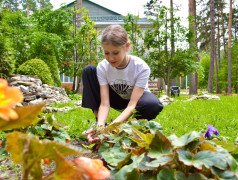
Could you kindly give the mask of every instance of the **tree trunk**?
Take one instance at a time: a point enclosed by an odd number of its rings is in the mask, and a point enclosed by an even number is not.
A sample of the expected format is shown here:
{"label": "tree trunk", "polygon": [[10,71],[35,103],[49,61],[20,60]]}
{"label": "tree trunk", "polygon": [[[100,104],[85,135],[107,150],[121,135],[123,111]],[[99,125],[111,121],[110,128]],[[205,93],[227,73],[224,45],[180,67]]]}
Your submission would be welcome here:
{"label": "tree trunk", "polygon": [[[171,25],[171,63],[173,60],[174,55],[175,51],[175,47],[174,36],[174,17],[173,10],[174,12],[173,4],[173,0],[170,0],[170,9]],[[171,84],[172,86],[176,86],[176,76],[175,78],[171,80]]]}
{"label": "tree trunk", "polygon": [[221,17],[222,29],[223,43],[224,53],[224,57],[226,57],[226,52],[225,37],[225,31],[224,24],[223,9],[223,2],[222,1],[224,0],[220,0],[221,13]]}
{"label": "tree trunk", "polygon": [[18,10],[18,0],[15,0],[15,6],[17,12]]}
{"label": "tree trunk", "polygon": [[211,15],[210,13],[211,29],[211,46],[210,63],[209,77],[208,82],[208,93],[213,93],[213,85],[214,71],[214,67],[215,51],[215,28],[214,15],[215,17],[214,8],[214,0],[210,0],[210,7]]}
{"label": "tree trunk", "polygon": [[231,47],[232,31],[232,0],[230,0],[230,6],[229,21],[229,30],[228,45],[228,94],[232,94],[232,80],[231,65]]}
{"label": "tree trunk", "polygon": [[[188,26],[193,29],[196,33],[196,0],[189,0],[189,16],[192,16],[194,18],[195,24],[194,26],[191,22]],[[190,73],[189,76],[190,82],[189,89],[189,93],[190,95],[195,94],[197,94],[197,73]],[[193,40],[193,42],[197,48],[196,40],[197,39]],[[192,45],[190,45],[190,48],[192,48]],[[195,48],[194,50],[196,50]]]}
{"label": "tree trunk", "polygon": [[217,56],[218,54],[217,58],[218,66],[220,69],[220,23],[219,10],[218,11],[218,15],[217,19],[218,17],[217,22]]}
{"label": "tree trunk", "polygon": [[81,19],[82,13],[78,10],[82,9],[82,0],[77,0],[77,10],[79,11],[77,15],[77,28],[80,28],[81,26],[82,19],[81,21]]}
{"label": "tree trunk", "polygon": [[218,70],[219,72],[218,67],[218,60],[216,54],[216,47],[215,50],[215,61],[216,75],[216,94],[220,93],[219,92],[219,83]]}
{"label": "tree trunk", "polygon": [[167,29],[168,31],[167,22],[167,15],[166,13],[165,18],[166,23],[165,26],[166,31],[165,40],[165,52],[167,60],[167,62],[169,62],[168,64],[167,71],[167,80],[165,80],[167,87],[166,91],[166,95],[169,95],[170,83],[170,67],[171,61],[170,63],[169,60],[168,46],[168,42]]}
{"label": "tree trunk", "polygon": [[30,8],[28,4],[27,6],[27,19],[29,19],[29,12]]}

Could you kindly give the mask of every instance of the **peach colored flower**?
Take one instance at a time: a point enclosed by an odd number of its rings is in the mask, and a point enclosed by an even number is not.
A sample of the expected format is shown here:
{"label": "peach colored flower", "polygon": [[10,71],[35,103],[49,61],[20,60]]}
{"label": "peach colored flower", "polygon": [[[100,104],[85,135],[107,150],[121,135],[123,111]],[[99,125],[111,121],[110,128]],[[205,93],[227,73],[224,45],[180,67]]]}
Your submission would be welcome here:
{"label": "peach colored flower", "polygon": [[3,79],[0,78],[0,119],[7,120],[7,121],[11,119],[14,120],[18,118],[18,114],[12,109],[18,103],[23,101],[23,95],[20,89],[8,86],[7,80]]}
{"label": "peach colored flower", "polygon": [[76,158],[74,161],[82,173],[85,179],[96,180],[102,180],[108,178],[110,175],[110,171],[105,167],[104,166],[102,160],[98,159],[92,159],[85,157],[78,157],[80,158]]}

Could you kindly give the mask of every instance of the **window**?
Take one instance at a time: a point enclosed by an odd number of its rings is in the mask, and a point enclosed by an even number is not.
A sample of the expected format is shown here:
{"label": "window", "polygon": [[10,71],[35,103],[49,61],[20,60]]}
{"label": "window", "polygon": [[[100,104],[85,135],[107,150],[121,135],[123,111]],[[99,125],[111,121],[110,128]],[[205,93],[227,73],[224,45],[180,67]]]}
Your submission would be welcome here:
{"label": "window", "polygon": [[60,74],[60,79],[62,83],[73,83],[73,77],[69,77],[63,74]]}

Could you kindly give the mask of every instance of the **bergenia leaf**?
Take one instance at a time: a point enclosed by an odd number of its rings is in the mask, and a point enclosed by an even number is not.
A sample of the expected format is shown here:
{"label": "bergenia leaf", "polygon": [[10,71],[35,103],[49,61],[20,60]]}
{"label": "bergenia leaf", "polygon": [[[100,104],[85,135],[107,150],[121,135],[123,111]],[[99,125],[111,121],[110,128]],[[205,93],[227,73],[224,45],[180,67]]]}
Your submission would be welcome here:
{"label": "bergenia leaf", "polygon": [[168,163],[172,162],[173,159],[171,157],[167,156],[166,156],[160,155],[162,156],[159,156],[154,160],[150,162],[145,163],[146,166],[151,167],[157,168],[163,166],[167,165]]}
{"label": "bergenia leaf", "polygon": [[18,115],[18,119],[14,120],[5,121],[0,119],[0,130],[2,130],[2,131],[15,129],[25,127],[30,125],[37,120],[37,117],[39,113],[40,113],[43,106],[45,106],[45,103],[40,104],[25,106],[20,108],[16,108],[15,111]]}
{"label": "bergenia leaf", "polygon": [[219,178],[224,179],[238,179],[238,178],[232,171],[228,170],[222,170],[218,168],[214,167],[212,167],[211,170],[211,172]]}
{"label": "bergenia leaf", "polygon": [[80,179],[80,178],[82,175],[81,173],[77,173],[77,172],[74,165],[71,161],[69,161],[62,156],[57,150],[55,150],[56,158],[55,162],[56,164],[56,170],[50,175],[43,180],[47,180],[53,179],[62,180],[70,180],[71,178]]}
{"label": "bergenia leaf", "polygon": [[150,129],[150,131],[152,134],[156,132],[158,130],[163,131],[163,129],[161,125],[157,122],[153,121],[148,121],[150,122],[146,123],[146,127]]}
{"label": "bergenia leaf", "polygon": [[175,180],[175,170],[167,168],[162,168],[164,169],[160,170],[157,176],[157,179],[160,180],[169,180],[167,179],[171,180]]}
{"label": "bergenia leaf", "polygon": [[221,160],[221,159],[225,157],[225,155],[217,152],[207,151],[202,151],[198,152],[194,157],[189,151],[185,151],[180,149],[180,150],[176,151],[178,152],[178,157],[180,161],[184,163],[184,164],[189,166],[193,165],[195,167],[199,169],[201,169],[203,165],[208,168],[210,168],[212,166],[217,165],[215,164]]}
{"label": "bergenia leaf", "polygon": [[165,155],[172,154],[173,147],[170,140],[163,135],[159,130],[157,130],[153,139],[150,145],[150,151],[148,152],[148,156],[152,158],[156,158],[161,155]]}
{"label": "bergenia leaf", "polygon": [[140,173],[138,169],[135,169],[131,172],[127,173],[127,178],[125,179],[132,180],[140,180],[141,178],[140,177]]}
{"label": "bergenia leaf", "polygon": [[173,144],[175,148],[184,146],[191,142],[196,138],[198,138],[203,134],[200,132],[199,132],[194,131],[190,132],[178,138],[176,138],[172,140],[172,144]]}
{"label": "bergenia leaf", "polygon": [[106,150],[107,151],[101,152],[102,159],[103,157],[107,163],[108,163],[113,166],[117,166],[119,162],[123,161],[129,153],[123,151],[123,150],[116,147],[111,148]]}
{"label": "bergenia leaf", "polygon": [[151,144],[153,137],[154,139],[154,134],[149,134],[151,133],[144,134],[138,130],[134,128],[133,127],[134,136],[135,134],[136,138],[130,137],[129,138],[134,141],[141,147],[146,147],[144,148],[149,149],[149,145]]}
{"label": "bergenia leaf", "polygon": [[[89,151],[87,151],[81,148],[74,149],[70,147],[65,146],[65,145],[50,141],[40,141],[34,137],[29,135],[24,134],[19,132],[15,132],[7,134],[7,141],[6,148],[7,150],[11,155],[15,163],[19,164],[23,162],[22,156],[25,151],[26,151],[32,154],[28,157],[32,157],[36,158],[34,160],[46,159],[47,157],[50,161],[55,159],[55,149],[63,155],[65,156],[72,155],[89,153]],[[28,147],[26,144],[29,143]],[[25,149],[26,147],[30,149]]]}
{"label": "bergenia leaf", "polygon": [[202,174],[200,173],[192,173],[192,174],[188,176],[187,180],[207,180],[208,178]]}
{"label": "bergenia leaf", "polygon": [[126,165],[119,170],[115,175],[115,179],[121,180],[126,179],[127,175],[127,173],[130,173],[131,172],[138,167],[140,163],[144,156],[144,154],[143,154],[140,156],[136,157],[134,161],[131,164],[127,165]]}

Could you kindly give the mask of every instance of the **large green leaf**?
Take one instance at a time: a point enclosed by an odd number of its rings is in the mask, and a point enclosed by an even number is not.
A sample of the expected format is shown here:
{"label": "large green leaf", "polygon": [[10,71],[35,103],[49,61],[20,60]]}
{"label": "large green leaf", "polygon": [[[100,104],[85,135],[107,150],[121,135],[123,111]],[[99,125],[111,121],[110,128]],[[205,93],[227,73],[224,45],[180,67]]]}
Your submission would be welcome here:
{"label": "large green leaf", "polygon": [[140,173],[138,169],[135,169],[131,172],[127,173],[127,175],[126,179],[129,180],[140,180]]}
{"label": "large green leaf", "polygon": [[153,121],[149,121],[146,125],[146,127],[150,129],[150,131],[152,134],[156,132],[158,130],[163,131],[163,129],[161,125],[157,122]]}
{"label": "large green leaf", "polygon": [[157,176],[157,180],[175,180],[175,170],[167,168],[162,168],[164,169],[160,170]]}
{"label": "large green leaf", "polygon": [[172,157],[166,156],[161,155],[157,157],[156,160],[154,160],[150,162],[146,162],[145,165],[149,167],[153,167],[156,168],[167,165],[169,163],[174,159],[170,158]]}
{"label": "large green leaf", "polygon": [[118,166],[119,161],[120,162],[122,163],[126,158],[129,153],[122,151],[124,150],[116,146],[113,147],[103,152],[101,150],[101,155],[103,159],[105,159],[106,162],[113,166]]}
{"label": "large green leaf", "polygon": [[223,170],[213,167],[212,166],[211,171],[212,173],[218,177],[222,179],[238,179],[238,178],[232,171],[228,170]]}
{"label": "large green leaf", "polygon": [[178,180],[186,180],[187,179],[185,174],[183,173],[185,172],[177,171],[175,173],[175,179]]}
{"label": "large green leaf", "polygon": [[216,144],[221,146],[229,152],[229,153],[234,154],[238,154],[238,145],[236,144],[223,141],[211,140],[216,143]]}
{"label": "large green leaf", "polygon": [[156,158],[161,155],[165,155],[172,154],[173,147],[172,146],[171,141],[167,138],[158,130],[157,130],[153,139],[150,145],[150,151],[148,152],[148,156],[152,158]]}
{"label": "large green leaf", "polygon": [[193,165],[195,167],[201,169],[203,165],[208,168],[209,168],[212,166],[216,165],[216,163],[220,161],[222,159],[226,157],[227,156],[221,153],[209,151],[202,151],[198,152],[194,157],[189,151],[185,151],[180,149],[180,150],[176,151],[178,152],[178,156],[179,160],[183,162],[184,164],[189,166]]}
{"label": "large green leaf", "polygon": [[200,137],[202,134],[201,132],[191,131],[193,132],[190,132],[184,135],[179,138],[176,138],[172,139],[172,144],[173,144],[175,148],[184,146],[191,142],[196,138]]}
{"label": "large green leaf", "polygon": [[25,106],[20,108],[16,108],[15,110],[18,115],[19,116],[17,120],[15,120],[5,121],[0,119],[0,130],[4,131],[6,130],[10,130],[19,128],[23,128],[23,127],[31,125],[34,121],[36,121],[38,115],[41,111],[42,107],[45,106],[45,103],[40,104]]}
{"label": "large green leaf", "polygon": [[200,173],[194,173],[190,175],[189,175],[187,179],[190,180],[207,180],[207,177]]}
{"label": "large green leaf", "polygon": [[134,159],[135,158],[133,162],[131,164],[127,165],[126,165],[119,170],[115,175],[115,180],[126,180],[127,178],[127,173],[131,173],[132,171],[138,167],[141,161],[144,157],[144,154],[140,155],[142,156],[136,157],[135,155]]}

